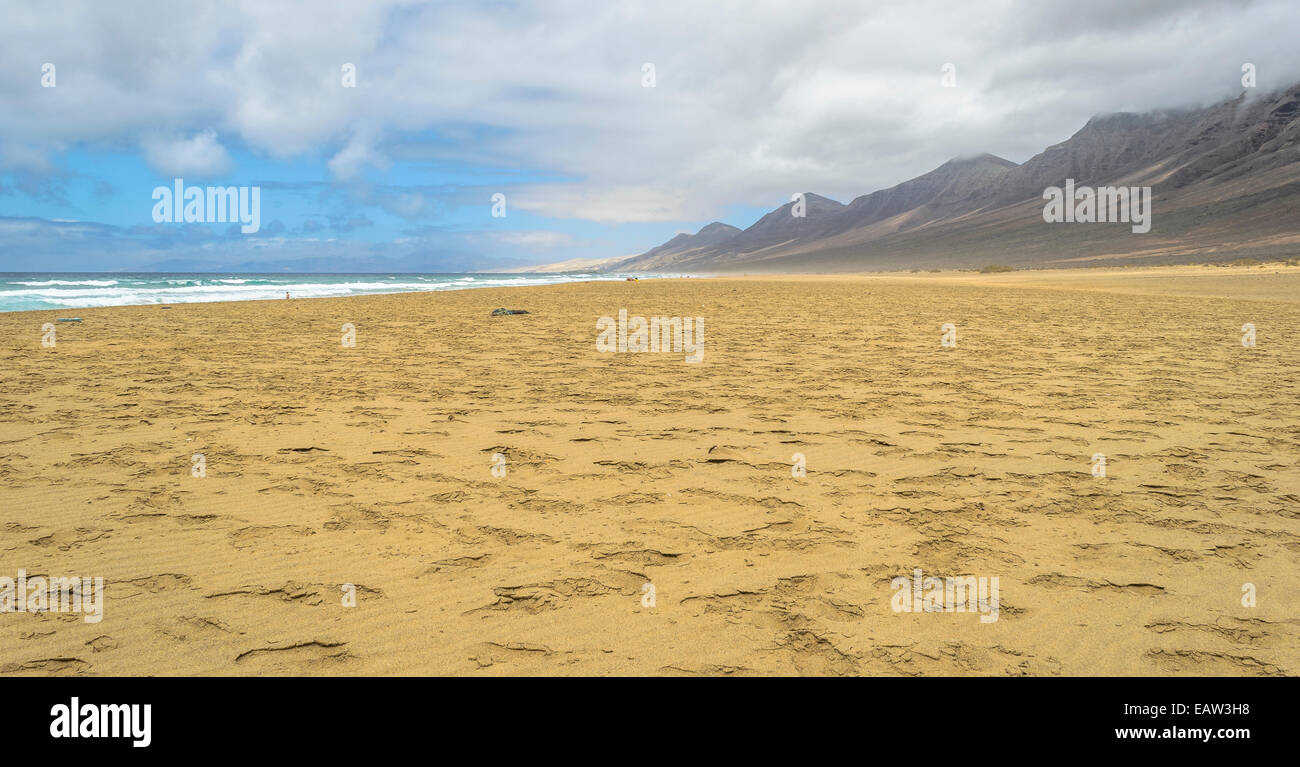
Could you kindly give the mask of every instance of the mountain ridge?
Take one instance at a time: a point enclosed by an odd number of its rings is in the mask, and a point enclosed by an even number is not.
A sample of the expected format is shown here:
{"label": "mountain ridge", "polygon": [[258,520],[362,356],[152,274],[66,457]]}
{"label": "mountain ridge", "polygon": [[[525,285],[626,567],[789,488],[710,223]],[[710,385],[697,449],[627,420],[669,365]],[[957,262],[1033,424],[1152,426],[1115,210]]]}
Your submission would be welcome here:
{"label": "mountain ridge", "polygon": [[[1205,107],[1097,114],[1066,140],[1052,145],[1020,164],[986,152],[952,159],[922,175],[843,203],[811,192],[804,193],[804,217],[791,215],[797,202],[784,203],[744,229],[714,222],[693,235],[680,235],[644,253],[604,264],[605,271],[853,271],[918,267],[970,268],[993,262],[1021,266],[1056,266],[1120,262],[1203,262],[1225,257],[1264,256],[1300,252],[1300,225],[1292,211],[1300,210],[1300,83],[1262,96],[1250,98],[1247,93]],[[1151,186],[1153,195],[1153,229],[1138,236],[1120,224],[1050,224],[1042,219],[1043,190],[1071,179],[1079,186]]]}

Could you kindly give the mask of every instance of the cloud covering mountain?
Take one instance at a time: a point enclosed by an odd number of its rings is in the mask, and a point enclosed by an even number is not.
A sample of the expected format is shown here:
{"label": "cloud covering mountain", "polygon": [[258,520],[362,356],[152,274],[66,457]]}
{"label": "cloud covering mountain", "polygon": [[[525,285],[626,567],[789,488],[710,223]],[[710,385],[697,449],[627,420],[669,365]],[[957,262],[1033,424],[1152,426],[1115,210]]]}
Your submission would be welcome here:
{"label": "cloud covering mountain", "polygon": [[[1249,92],[1207,108],[1103,115],[1093,118],[1067,141],[1051,146],[1020,165],[990,154],[952,160],[910,181],[854,199],[846,205],[808,192],[800,217],[793,201],[769,213],[748,229],[705,227],[721,237],[678,237],[643,254],[607,264],[608,270],[681,271],[846,271],[911,267],[971,267],[991,264],[1066,266],[1090,263],[1212,261],[1243,257],[1273,257],[1300,252],[1300,107],[1300,85],[1261,97]],[[1154,195],[1149,231],[1138,234],[1126,223],[1053,224],[1044,220],[1044,191],[1071,182],[1081,187],[1150,187]]]}

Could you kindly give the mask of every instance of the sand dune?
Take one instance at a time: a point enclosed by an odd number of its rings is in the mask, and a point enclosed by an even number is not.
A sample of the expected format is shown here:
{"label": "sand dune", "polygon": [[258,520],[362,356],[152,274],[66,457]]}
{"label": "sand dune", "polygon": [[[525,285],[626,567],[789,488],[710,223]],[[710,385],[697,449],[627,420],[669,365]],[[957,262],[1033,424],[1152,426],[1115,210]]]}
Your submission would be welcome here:
{"label": "sand dune", "polygon": [[[104,620],[91,625],[75,614],[0,613],[0,674],[995,674],[1157,674],[1292,675],[1300,673],[1300,409],[1300,269],[1184,269],[800,278],[658,280],[328,299],[0,314],[0,576],[25,571],[104,577]],[[705,317],[705,360],[688,365],[679,354],[597,354],[595,320],[623,308],[632,314]],[[891,609],[891,580],[920,569],[929,575],[999,577],[999,619],[985,624],[972,613],[900,613]],[[57,326],[57,346],[41,348],[41,325],[63,314],[84,322]],[[957,347],[940,347],[942,324],[957,326]],[[1242,324],[1258,327],[1256,348],[1241,346]],[[496,306],[528,308],[529,315],[488,317]],[[356,348],[340,345],[343,324],[356,325]],[[794,453],[806,456],[806,477],[791,476]],[[356,607],[343,606],[343,584],[356,585]],[[1254,584],[1257,606],[1242,606],[1243,584]],[[1107,456],[1106,477],[1091,474],[1096,453]],[[204,455],[206,477],[192,476],[193,455]],[[494,455],[504,456],[505,477],[493,476]]]}

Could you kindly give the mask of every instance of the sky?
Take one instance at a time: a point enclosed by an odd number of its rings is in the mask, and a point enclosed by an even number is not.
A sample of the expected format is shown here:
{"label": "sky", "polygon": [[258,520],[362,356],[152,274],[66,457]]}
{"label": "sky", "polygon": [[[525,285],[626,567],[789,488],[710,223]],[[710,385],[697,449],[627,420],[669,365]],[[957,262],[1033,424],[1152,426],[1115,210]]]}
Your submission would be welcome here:
{"label": "sky", "polygon": [[[744,228],[800,191],[844,201],[907,180],[954,158],[988,151],[1018,163],[1067,138],[1096,114],[1205,105],[1243,93],[1242,65],[1253,64],[1258,95],[1300,82],[1300,11],[1293,0],[1242,2],[967,0],[963,2],[548,2],[128,2],[3,2],[0,30],[0,271],[234,270],[251,265],[262,271],[472,271],[584,258],[628,257],[717,219]],[[155,221],[154,189],[184,185],[260,188],[260,228],[251,234],[228,222]]]}

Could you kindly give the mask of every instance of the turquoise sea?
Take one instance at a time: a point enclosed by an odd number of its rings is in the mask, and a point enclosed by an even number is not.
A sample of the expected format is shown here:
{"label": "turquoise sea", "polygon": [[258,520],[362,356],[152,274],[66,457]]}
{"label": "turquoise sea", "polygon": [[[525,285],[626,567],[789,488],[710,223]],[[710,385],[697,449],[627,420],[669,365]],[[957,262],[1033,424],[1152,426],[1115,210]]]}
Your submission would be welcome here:
{"label": "turquoise sea", "polygon": [[609,273],[538,274],[529,273],[427,274],[288,274],[76,273],[0,273],[0,311],[14,311],[128,305],[284,299],[286,292],[293,298],[332,297],[369,294],[537,285],[594,280],[622,280],[629,275]]}

